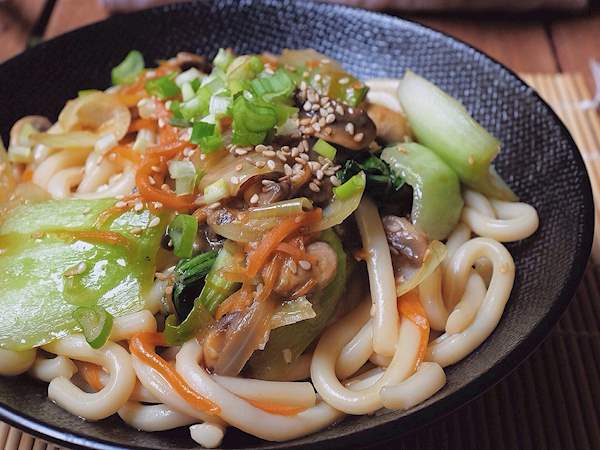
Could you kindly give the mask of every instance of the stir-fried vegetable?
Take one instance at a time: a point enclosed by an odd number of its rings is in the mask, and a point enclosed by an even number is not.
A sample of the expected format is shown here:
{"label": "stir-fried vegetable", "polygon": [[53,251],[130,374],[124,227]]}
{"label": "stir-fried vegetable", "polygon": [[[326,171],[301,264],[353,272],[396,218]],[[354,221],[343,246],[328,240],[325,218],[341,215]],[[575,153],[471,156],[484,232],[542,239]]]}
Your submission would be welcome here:
{"label": "stir-fried vegetable", "polygon": [[[115,317],[142,309],[144,305],[144,295],[152,284],[155,257],[167,220],[165,213],[158,216],[148,210],[119,212],[112,221],[106,221],[99,232],[95,225],[101,213],[115,203],[115,199],[91,200],[70,200],[20,205],[8,213],[0,228],[0,304],[5,319],[0,324],[0,347],[16,350],[23,350],[46,343],[76,331],[78,326],[72,312],[79,306],[72,303],[85,301],[87,306],[98,305]],[[153,226],[160,219],[158,226]]]}
{"label": "stir-fried vegetable", "polygon": [[179,88],[175,82],[175,73],[148,80],[145,84],[145,89],[149,95],[155,96],[163,100],[177,96],[180,92]]}
{"label": "stir-fried vegetable", "polygon": [[170,238],[173,246],[173,251],[175,255],[181,258],[189,258],[192,256],[193,246],[198,228],[198,224],[197,219],[193,216],[185,214],[178,214],[169,225],[168,232]]}
{"label": "stir-fried vegetable", "polygon": [[216,259],[217,252],[212,251],[203,253],[189,259],[184,259],[179,262],[175,269],[175,279],[173,291],[173,302],[178,317],[182,320],[186,318],[192,309],[195,300],[200,293],[204,285],[204,280],[210,271]]}
{"label": "stir-fried vegetable", "polygon": [[454,171],[447,166],[436,154],[424,146],[414,143],[405,143],[384,149],[382,159],[390,165],[391,169],[413,187],[413,202],[411,216],[411,221],[431,239],[444,239],[457,224],[462,210],[463,204],[459,181]]}
{"label": "stir-fried vegetable", "polygon": [[[337,258],[337,271],[332,281],[323,289],[314,294],[310,300],[316,317],[272,330],[269,340],[264,350],[259,350],[255,352],[248,362],[247,367],[251,376],[262,379],[275,380],[284,372],[288,363],[301,355],[312,342],[322,331],[333,314],[340,299],[346,287],[348,272],[348,262],[346,254],[338,237],[332,230],[322,232],[319,239],[329,244],[336,254]],[[290,358],[287,362],[284,354],[284,349]]]}
{"label": "stir-fried vegetable", "polygon": [[78,325],[82,330],[87,342],[91,347],[96,349],[101,347],[105,344],[109,337],[112,329],[113,321],[113,316],[100,306],[94,306],[88,307],[82,306],[73,311],[73,317],[77,322]]}
{"label": "stir-fried vegetable", "polygon": [[366,159],[362,160],[348,159],[342,168],[337,174],[338,178],[343,184],[362,171],[366,176],[366,190],[375,201],[379,204],[393,203],[397,200],[398,194],[404,185],[404,179],[397,172],[390,170],[389,164],[374,155],[369,155]]}
{"label": "stir-fried vegetable", "polygon": [[206,277],[204,285],[200,294],[194,302],[194,306],[188,316],[179,325],[175,325],[174,318],[170,318],[165,327],[165,334],[167,341],[171,344],[181,344],[196,334],[210,323],[213,314],[217,308],[225,299],[239,288],[240,284],[226,279],[223,274],[223,269],[229,266],[233,263],[233,255],[226,245],[219,252],[210,271]]}
{"label": "stir-fried vegetable", "polygon": [[491,164],[500,149],[500,142],[477,123],[460,103],[432,83],[408,70],[398,87],[399,99],[418,141],[437,153],[458,175],[462,182],[474,189],[486,195],[500,199],[514,201],[516,196],[498,175]]}
{"label": "stir-fried vegetable", "polygon": [[123,61],[112,69],[111,76],[113,85],[128,84],[133,83],[137,77],[144,69],[144,59],[142,54],[138,51],[132,50],[127,55]]}

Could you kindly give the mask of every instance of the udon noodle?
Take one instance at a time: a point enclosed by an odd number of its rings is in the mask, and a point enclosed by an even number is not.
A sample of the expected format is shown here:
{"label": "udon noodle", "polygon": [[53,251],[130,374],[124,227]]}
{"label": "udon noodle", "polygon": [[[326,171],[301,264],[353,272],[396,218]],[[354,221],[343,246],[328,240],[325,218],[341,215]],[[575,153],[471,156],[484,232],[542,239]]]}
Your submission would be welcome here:
{"label": "udon noodle", "polygon": [[[316,432],[350,415],[371,414],[382,409],[407,410],[432,397],[446,384],[444,369],[471,354],[494,332],[508,303],[515,276],[514,260],[503,243],[529,238],[539,226],[535,208],[517,199],[489,165],[500,145],[468,115],[464,108],[433,85],[409,72],[402,80],[378,79],[362,84],[330,59],[310,50],[237,57],[222,49],[211,65],[202,57],[183,53],[148,71],[135,53],[113,71],[114,86],[105,91],[86,91],[69,101],[54,124],[38,116],[25,117],[13,126],[8,153],[1,151],[0,271],[7,267],[0,289],[10,292],[0,302],[11,307],[12,260],[49,238],[85,249],[105,249],[110,266],[129,271],[112,275],[97,270],[93,289],[81,281],[98,261],[80,260],[61,275],[60,305],[68,305],[65,322],[48,325],[47,333],[24,335],[27,325],[0,329],[0,375],[13,376],[25,373],[48,384],[48,399],[73,414],[95,422],[117,413],[129,426],[149,433],[188,426],[193,439],[205,448],[219,446],[229,425],[268,441],[285,441]],[[114,306],[106,292],[133,278],[137,283],[127,285],[138,301]],[[38,239],[25,251],[10,239],[26,235]],[[42,281],[36,288],[42,317],[47,294]],[[458,115],[466,124],[440,119],[439,114]],[[138,253],[148,255],[141,265],[131,265]],[[67,205],[84,205],[71,218]],[[22,232],[19,217],[32,217],[37,211]]]}

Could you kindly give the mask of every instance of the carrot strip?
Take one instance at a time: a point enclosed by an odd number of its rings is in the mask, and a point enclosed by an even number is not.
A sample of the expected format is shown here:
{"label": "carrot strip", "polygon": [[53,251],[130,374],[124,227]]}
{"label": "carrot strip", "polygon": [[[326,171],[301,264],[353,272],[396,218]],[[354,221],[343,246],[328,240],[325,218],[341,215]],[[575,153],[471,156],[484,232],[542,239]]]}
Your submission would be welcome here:
{"label": "carrot strip", "polygon": [[249,254],[248,259],[247,271],[250,277],[255,277],[264,265],[267,259],[284,239],[294,232],[298,230],[302,227],[317,222],[321,217],[321,209],[316,208],[310,211],[285,220],[277,226],[265,234],[254,251]]}
{"label": "carrot strip", "polygon": [[424,309],[415,288],[397,299],[398,309],[401,315],[414,323],[420,330],[421,334],[419,348],[415,365],[415,370],[424,359],[426,355],[429,340],[430,326]]}
{"label": "carrot strip", "polygon": [[148,158],[156,158],[163,157],[167,159],[171,159],[178,155],[186,146],[191,145],[187,142],[183,141],[178,141],[165,144],[160,144],[156,146],[150,147],[146,149],[145,156]]}
{"label": "carrot strip", "polygon": [[139,118],[133,121],[132,121],[128,129],[128,133],[136,132],[142,129],[150,129],[155,130],[157,126],[157,122],[155,120],[146,118]]}
{"label": "carrot strip", "polygon": [[95,390],[98,391],[102,390],[104,387],[100,379],[100,373],[101,369],[98,365],[86,362],[79,362],[79,372],[82,376],[86,383]]}
{"label": "carrot strip", "polygon": [[263,279],[264,283],[262,289],[257,293],[256,297],[256,301],[265,301],[271,294],[277,282],[281,270],[283,259],[279,254],[276,254],[271,261],[264,274]]}
{"label": "carrot strip", "polygon": [[243,310],[250,305],[253,298],[249,283],[244,283],[240,289],[231,295],[220,304],[215,313],[215,319],[220,320],[223,316],[232,312]]}
{"label": "carrot strip", "polygon": [[296,406],[280,405],[268,402],[264,402],[245,398],[243,399],[255,407],[269,413],[285,416],[292,416],[297,414],[307,409],[305,408]]}
{"label": "carrot strip", "polygon": [[297,290],[291,294],[290,298],[293,299],[300,297],[307,294],[317,285],[317,281],[313,278],[310,278],[306,283]]}
{"label": "carrot strip", "polygon": [[[166,163],[159,163],[157,159],[152,159],[147,162],[138,168],[135,179],[137,188],[141,196],[148,201],[154,201],[162,203],[165,207],[179,211],[187,211],[195,207],[194,201],[195,199],[193,195],[183,195],[179,196],[174,193],[165,191],[159,188],[161,182],[157,182],[154,176],[157,175],[153,170],[153,166],[158,166],[163,174],[166,169]],[[154,180],[154,185],[151,184],[150,177]]]}
{"label": "carrot strip", "polygon": [[128,145],[118,145],[111,149],[106,153],[106,157],[110,159],[110,155],[115,155],[115,157],[121,161],[118,162],[124,162],[123,159],[127,162],[132,162],[135,164],[139,164],[141,161],[141,155],[135,151],[134,151],[132,147]]}
{"label": "carrot strip", "polygon": [[220,414],[220,408],[216,404],[200,395],[189,386],[177,371],[155,352],[155,346],[165,345],[165,340],[163,335],[158,333],[138,333],[132,337],[129,343],[129,351],[143,362],[157,371],[178,394],[186,401],[194,407],[210,414]]}
{"label": "carrot strip", "polygon": [[124,247],[128,249],[131,247],[131,243],[129,239],[118,233],[110,231],[88,230],[61,230],[53,231],[51,230],[46,233],[51,234],[64,238],[89,242],[93,242]]}

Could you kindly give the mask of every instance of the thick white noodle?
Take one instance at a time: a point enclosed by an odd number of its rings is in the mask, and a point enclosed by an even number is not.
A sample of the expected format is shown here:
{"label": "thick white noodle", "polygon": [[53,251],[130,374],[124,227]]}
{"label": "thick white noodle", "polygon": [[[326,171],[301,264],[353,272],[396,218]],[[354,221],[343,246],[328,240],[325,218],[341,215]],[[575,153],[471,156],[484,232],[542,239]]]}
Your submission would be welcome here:
{"label": "thick white noodle", "polygon": [[36,357],[36,349],[27,350],[18,352],[5,349],[0,349],[0,375],[5,376],[14,376],[25,372],[34,364]]}
{"label": "thick white noodle", "polygon": [[[162,300],[163,300],[165,294],[165,290],[168,284],[166,280],[155,279],[153,285],[149,291],[145,298],[145,308],[149,310],[152,314],[156,314],[162,310],[163,306]],[[167,275],[172,271],[166,271],[166,272],[162,274]]]}
{"label": "thick white noodle", "polygon": [[444,330],[448,319],[449,313],[444,302],[442,294],[442,267],[438,266],[426,279],[424,279],[418,287],[419,291],[419,297],[422,305],[425,310],[431,329],[436,330]]}
{"label": "thick white noodle", "polygon": [[[446,324],[445,331],[450,334],[455,334],[460,333],[466,329],[473,321],[482,302],[485,295],[486,285],[477,271],[471,270],[465,291],[461,299],[454,308],[449,316]],[[468,286],[470,282],[472,285]]]}
{"label": "thick white noodle", "polygon": [[380,394],[382,399],[383,404],[386,408],[400,410],[405,410],[413,407],[429,398],[442,388],[446,382],[446,377],[443,369],[439,364],[430,362],[423,362],[418,367],[415,373],[405,380],[396,385],[383,387]]}
{"label": "thick white noodle", "polygon": [[465,202],[465,206],[462,213],[462,219],[477,235],[503,242],[510,242],[527,238],[537,230],[539,223],[537,212],[532,206],[525,203],[515,202],[506,202],[493,199],[489,200],[483,195],[473,191],[467,190],[463,195]]}
{"label": "thick white noodle", "polygon": [[308,408],[314,406],[316,402],[316,395],[313,387],[310,382],[290,382],[268,381],[236,377],[232,377],[213,375],[213,379],[231,392],[243,398],[251,400],[260,401],[289,406]]}
{"label": "thick white noodle", "polygon": [[363,247],[367,254],[366,260],[368,269],[370,289],[373,305],[373,348],[376,353],[389,357],[395,353],[398,333],[399,313],[398,315],[394,273],[387,239],[377,207],[370,199],[363,197],[360,204],[355,213],[356,220],[360,233]]}
{"label": "thick white noodle", "polygon": [[196,423],[198,419],[184,414],[172,409],[164,404],[148,405],[143,405],[137,402],[132,401],[128,401],[117,411],[122,420],[137,430],[151,432],[168,430]]}
{"label": "thick white noodle", "polygon": [[114,164],[97,152],[92,152],[86,161],[83,178],[77,189],[77,193],[86,194],[96,192],[100,186],[107,183],[112,176],[119,172],[119,168]]}
{"label": "thick white noodle", "polygon": [[359,370],[369,359],[373,353],[372,332],[372,320],[369,319],[349,342],[343,348],[337,360],[335,368],[336,376],[341,380],[347,379]]}
{"label": "thick white noodle", "polygon": [[367,95],[367,99],[370,103],[382,105],[394,111],[399,112],[403,111],[397,95],[399,80],[395,79],[372,79],[365,82],[365,83],[369,88]]}
{"label": "thick white noodle", "polygon": [[220,446],[224,436],[225,428],[219,425],[212,423],[205,423],[201,424],[196,424],[189,427],[190,433],[193,440],[204,448],[215,448]]}
{"label": "thick white noodle", "polygon": [[445,367],[462,359],[476,348],[493,332],[501,317],[513,286],[515,271],[514,261],[506,248],[496,241],[486,238],[476,238],[469,241],[459,248],[454,255],[445,276],[445,280],[448,284],[450,300],[460,299],[463,295],[481,295],[481,290],[486,288],[479,277],[470,277],[472,266],[478,258],[484,257],[490,260],[493,266],[493,274],[484,298],[473,322],[462,333],[451,335],[446,333],[435,340],[429,345],[428,350],[427,360],[435,362]]}
{"label": "thick white noodle", "polygon": [[383,386],[398,384],[412,374],[418,352],[420,337],[420,331],[414,323],[404,317],[400,322],[395,354],[382,377],[373,385],[368,388],[358,391],[353,391],[344,386],[337,378],[335,372],[335,365],[340,353],[343,348],[362,327],[368,319],[370,306],[368,302],[364,302],[348,315],[326,330],[320,339],[314,352],[311,368],[311,378],[317,392],[327,403],[340,410],[349,414],[368,414],[374,412],[383,406],[379,392]]}
{"label": "thick white noodle", "polygon": [[117,178],[112,178],[108,185],[102,185],[97,191],[90,193],[77,193],[73,195],[77,198],[94,199],[114,197],[131,193],[135,186],[135,170],[132,168],[124,170]]}
{"label": "thick white noodle", "polygon": [[230,424],[246,432],[265,440],[274,441],[284,441],[306,435],[321,429],[340,419],[344,415],[321,400],[316,405],[293,416],[287,416],[272,414],[255,407],[218,384],[199,364],[202,359],[202,345],[193,339],[184,344],[181,350],[177,355],[176,368],[185,380],[195,391],[217,404],[221,410],[220,417]]}
{"label": "thick white noodle", "polygon": [[134,388],[136,379],[129,353],[119,345],[109,341],[100,349],[92,349],[82,335],[74,335],[56,341],[46,345],[42,348],[52,353],[99,365],[109,371],[110,377],[104,388],[96,393],[85,393],[66,378],[60,377],[53,379],[50,383],[48,389],[48,397],[62,407],[73,414],[89,420],[99,420],[107,417],[117,412],[130,397]]}
{"label": "thick white noodle", "polygon": [[173,389],[170,385],[156,370],[140,361],[137,357],[132,356],[132,360],[133,366],[139,380],[146,389],[157,399],[171,408],[178,411],[183,414],[193,417],[204,422],[208,421],[212,422],[221,423],[219,417],[208,414],[192,406],[179,395]]}
{"label": "thick white noodle", "polygon": [[89,149],[75,149],[73,150],[65,150],[52,154],[41,163],[33,172],[32,181],[39,186],[47,190],[48,184],[53,176],[62,170],[71,167],[83,165],[90,151]]}
{"label": "thick white noodle", "polygon": [[47,191],[49,192],[53,199],[62,199],[70,197],[72,193],[72,189],[79,184],[83,176],[83,169],[80,167],[71,167],[60,171],[53,175],[49,181],[47,187]]}
{"label": "thick white noodle", "polygon": [[[137,380],[134,388],[129,399],[130,401],[148,403],[156,404],[161,403],[150,391],[143,386],[139,380]],[[100,370],[99,375],[100,381],[102,385],[106,385],[109,379],[110,375],[106,372],[104,370]]]}
{"label": "thick white noodle", "polygon": [[67,357],[59,355],[53,358],[48,358],[38,357],[35,362],[29,370],[30,375],[35,378],[48,383],[55,378],[59,377],[63,377],[69,380],[78,370],[77,366]]}
{"label": "thick white noodle", "polygon": [[156,320],[152,313],[148,310],[145,309],[140,311],[121,316],[114,319],[113,325],[110,336],[110,340],[117,341],[131,338],[136,334],[144,332],[155,332],[157,328]]}

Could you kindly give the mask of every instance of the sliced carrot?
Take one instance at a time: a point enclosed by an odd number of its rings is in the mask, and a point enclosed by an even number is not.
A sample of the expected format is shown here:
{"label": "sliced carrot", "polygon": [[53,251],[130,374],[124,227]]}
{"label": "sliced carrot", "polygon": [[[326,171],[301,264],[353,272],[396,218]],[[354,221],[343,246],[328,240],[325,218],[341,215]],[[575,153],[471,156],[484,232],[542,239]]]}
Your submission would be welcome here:
{"label": "sliced carrot", "polygon": [[32,179],[33,175],[33,171],[31,167],[27,167],[22,174],[21,178],[21,182],[30,182]]}
{"label": "sliced carrot", "polygon": [[117,145],[111,149],[106,153],[106,157],[110,159],[112,154],[118,159],[120,163],[127,162],[131,162],[135,164],[139,164],[141,160],[141,155],[137,152],[129,145]]}
{"label": "sliced carrot", "polygon": [[129,343],[129,348],[130,352],[144,363],[156,370],[179,395],[187,402],[194,407],[210,414],[220,414],[220,408],[213,402],[194,391],[174,368],[155,352],[155,346],[165,346],[165,340],[163,335],[159,333],[138,333],[132,337]]}
{"label": "sliced carrot", "polygon": [[292,416],[302,412],[307,409],[306,408],[295,406],[283,405],[244,398],[245,402],[246,401],[255,407],[269,413],[285,416]]}
{"label": "sliced carrot", "polygon": [[[157,181],[155,177],[157,174],[152,167],[159,167],[159,172],[166,172],[166,163],[162,163],[157,159],[151,159],[139,167],[136,173],[136,185],[141,196],[147,201],[160,202],[167,208],[179,211],[189,211],[195,207],[194,196],[190,194],[178,196],[173,191],[164,191],[159,187],[163,180]],[[149,180],[154,180],[153,183]]]}
{"label": "sliced carrot", "polygon": [[183,141],[176,141],[166,144],[162,144],[155,146],[147,148],[145,154],[146,158],[156,158],[163,157],[166,159],[171,159],[177,156],[181,152],[183,151],[185,147],[191,145],[187,142]]}
{"label": "sliced carrot", "polygon": [[79,362],[79,372],[88,385],[97,391],[103,390],[104,386],[100,379],[100,373],[102,369],[97,365],[92,363],[84,362]]}
{"label": "sliced carrot", "polygon": [[259,271],[265,264],[267,259],[276,249],[279,244],[287,237],[302,227],[315,223],[321,218],[321,209],[315,209],[298,215],[285,220],[265,234],[254,251],[249,254],[248,259],[247,271],[250,277],[255,277]]}
{"label": "sliced carrot", "polygon": [[220,304],[215,313],[215,319],[220,320],[225,315],[237,311],[243,310],[251,304],[253,297],[249,283],[244,283],[240,289],[231,295]]}
{"label": "sliced carrot", "polygon": [[314,278],[310,278],[306,283],[294,292],[291,294],[290,298],[293,299],[306,295],[318,284],[316,280]]}
{"label": "sliced carrot", "polygon": [[132,120],[127,133],[136,132],[142,129],[149,129],[156,130],[157,126],[157,121],[152,119],[146,118],[139,118],[133,121]]}
{"label": "sliced carrot", "polygon": [[279,254],[276,254],[271,261],[263,275],[263,285],[261,290],[257,293],[256,297],[256,301],[265,301],[271,294],[277,282],[281,270],[283,259]]}
{"label": "sliced carrot", "polygon": [[88,242],[93,242],[124,247],[129,249],[131,246],[131,241],[119,233],[110,231],[88,230],[58,230],[56,231],[47,231],[48,234],[56,235],[62,238],[85,241]]}
{"label": "sliced carrot", "polygon": [[398,298],[397,302],[399,313],[404,317],[413,322],[419,329],[421,333],[419,347],[415,364],[415,371],[419,364],[423,361],[426,355],[429,340],[430,326],[424,309],[419,298],[417,291],[414,289]]}

